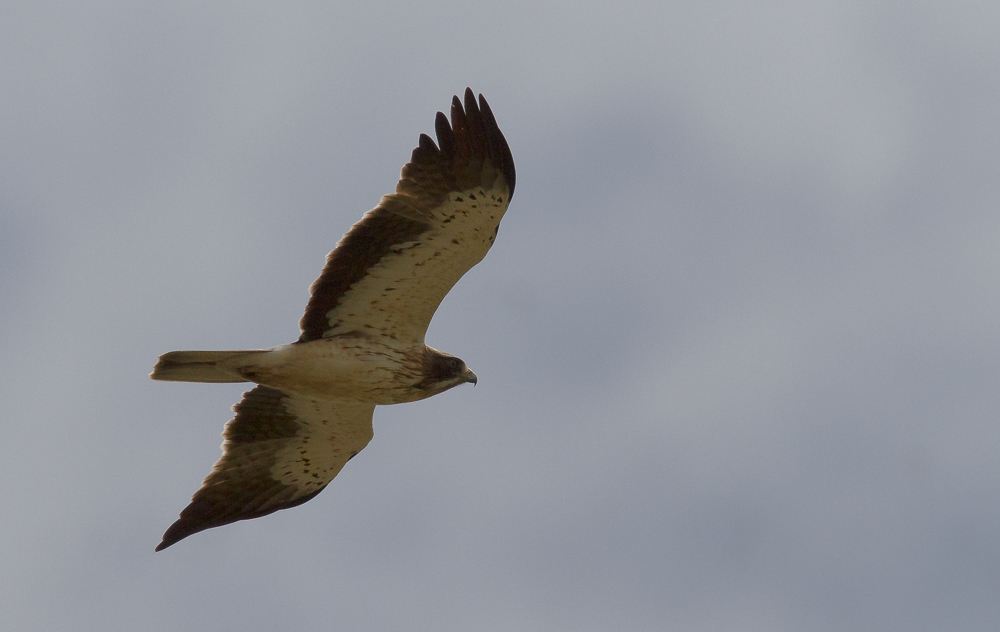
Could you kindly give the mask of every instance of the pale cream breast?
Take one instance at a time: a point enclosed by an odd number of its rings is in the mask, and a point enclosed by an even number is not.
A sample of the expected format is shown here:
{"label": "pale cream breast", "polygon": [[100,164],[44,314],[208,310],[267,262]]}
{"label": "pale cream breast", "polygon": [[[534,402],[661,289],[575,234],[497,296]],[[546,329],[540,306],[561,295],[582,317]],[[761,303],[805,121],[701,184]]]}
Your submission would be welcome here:
{"label": "pale cream breast", "polygon": [[260,384],[286,391],[324,398],[375,404],[391,404],[418,400],[420,395],[412,392],[412,385],[421,379],[419,358],[424,346],[397,346],[363,336],[348,335],[274,347],[268,353],[255,358],[255,364],[241,368],[242,374]]}

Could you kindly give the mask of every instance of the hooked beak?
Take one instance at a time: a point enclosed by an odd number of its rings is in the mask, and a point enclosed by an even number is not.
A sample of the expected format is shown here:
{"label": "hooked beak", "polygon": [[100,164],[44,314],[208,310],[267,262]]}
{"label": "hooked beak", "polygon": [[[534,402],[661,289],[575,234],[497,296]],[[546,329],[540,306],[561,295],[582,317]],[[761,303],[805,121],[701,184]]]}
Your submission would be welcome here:
{"label": "hooked beak", "polygon": [[471,383],[476,386],[477,382],[477,376],[471,370],[466,367],[465,371],[463,372],[462,376],[465,382]]}

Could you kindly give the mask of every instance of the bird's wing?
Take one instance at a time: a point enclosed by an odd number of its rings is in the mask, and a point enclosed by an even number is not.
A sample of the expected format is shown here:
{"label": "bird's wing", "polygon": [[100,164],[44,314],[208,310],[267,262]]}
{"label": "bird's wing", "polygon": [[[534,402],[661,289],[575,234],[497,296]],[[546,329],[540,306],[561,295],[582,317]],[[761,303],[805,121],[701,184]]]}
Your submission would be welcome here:
{"label": "bird's wing", "polygon": [[179,518],[165,533],[157,552],[194,533],[240,520],[253,518],[302,504],[317,495],[338,473],[347,461],[365,447],[372,437],[372,417],[375,405],[323,400],[289,393],[268,387],[258,386],[244,394],[243,400],[233,408],[237,415],[225,426],[223,454]]}
{"label": "bird's wing", "polygon": [[440,302],[462,275],[483,258],[491,246],[514,189],[515,175],[512,155],[485,99],[480,94],[478,104],[470,88],[465,91],[464,104],[454,96],[450,120],[439,111],[435,123],[438,145],[423,133],[409,163],[404,166],[394,194],[384,196],[378,206],[365,214],[340,241],[328,257],[322,274],[311,286],[311,298],[300,322],[302,342],[354,332],[421,344],[430,321]]}

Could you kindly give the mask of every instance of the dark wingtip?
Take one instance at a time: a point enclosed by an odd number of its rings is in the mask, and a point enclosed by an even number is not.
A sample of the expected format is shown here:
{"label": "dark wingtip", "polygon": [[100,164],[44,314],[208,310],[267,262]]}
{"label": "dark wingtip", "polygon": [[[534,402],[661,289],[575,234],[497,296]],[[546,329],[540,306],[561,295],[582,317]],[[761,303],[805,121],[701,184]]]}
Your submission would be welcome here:
{"label": "dark wingtip", "polygon": [[418,146],[412,151],[411,162],[418,163],[438,153],[449,157],[489,159],[495,167],[500,169],[509,187],[509,195],[512,196],[515,186],[515,171],[513,159],[508,145],[485,98],[481,93],[477,98],[471,89],[467,87],[461,99],[458,95],[453,96],[449,117],[441,111],[436,114],[435,125],[437,144],[426,134],[420,134]]}
{"label": "dark wingtip", "polygon": [[439,111],[436,116],[435,123],[435,129],[441,151],[449,155],[453,155],[456,151],[456,140],[451,126],[447,117],[444,113]]}
{"label": "dark wingtip", "polygon": [[438,151],[438,148],[434,141],[426,134],[421,133],[419,137],[419,142],[418,144],[419,148],[427,151],[434,152]]}
{"label": "dark wingtip", "polygon": [[509,187],[509,193],[512,198],[515,187],[515,168],[511,152],[504,136],[500,130],[493,113],[485,97],[480,92],[479,97],[479,107],[485,127],[490,135],[490,145],[497,148],[499,154],[495,158],[499,161]]}
{"label": "dark wingtip", "polygon": [[169,547],[179,541],[181,538],[168,539],[166,533],[165,533],[161,542],[155,547],[155,552],[161,551]]}
{"label": "dark wingtip", "polygon": [[464,92],[464,105],[457,95],[453,96],[452,109],[452,127],[468,127],[474,132],[469,139],[473,153],[484,152],[500,167],[509,186],[509,196],[513,195],[516,179],[513,158],[507,142],[485,97],[480,93],[477,99],[470,86]]}
{"label": "dark wingtip", "polygon": [[464,100],[467,113],[471,109],[478,110],[475,95],[471,88],[472,87],[467,87],[464,94]]}
{"label": "dark wingtip", "polygon": [[172,524],[165,532],[162,537],[161,543],[155,548],[155,553],[167,548],[202,529],[191,530],[188,525],[184,524],[183,518]]}
{"label": "dark wingtip", "polygon": [[418,146],[413,151],[411,157],[411,161],[418,161],[427,155],[428,155],[438,152],[438,147],[428,135],[422,133],[419,137]]}

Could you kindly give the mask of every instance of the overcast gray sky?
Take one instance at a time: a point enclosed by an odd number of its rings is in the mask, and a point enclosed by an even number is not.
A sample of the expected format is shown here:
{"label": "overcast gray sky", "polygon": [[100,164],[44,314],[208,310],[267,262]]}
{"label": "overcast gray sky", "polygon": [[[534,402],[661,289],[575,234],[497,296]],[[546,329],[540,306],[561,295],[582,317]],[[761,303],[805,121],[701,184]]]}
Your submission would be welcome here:
{"label": "overcast gray sky", "polygon": [[[0,10],[0,503],[0,618],[10,630],[510,630],[567,632],[673,630],[849,631],[984,630],[1000,627],[1000,13],[993,1],[919,3],[829,2],[253,3],[5,2]],[[175,349],[261,347],[290,342],[327,250],[394,184],[420,134],[467,84],[487,97],[514,153],[518,186],[494,249],[447,297],[428,332],[427,343],[465,358],[480,382],[419,403],[376,409],[374,440],[318,498],[298,508],[198,534],[159,554],[152,550],[219,455],[220,433],[245,385],[158,384],[146,378],[158,354]]]}

